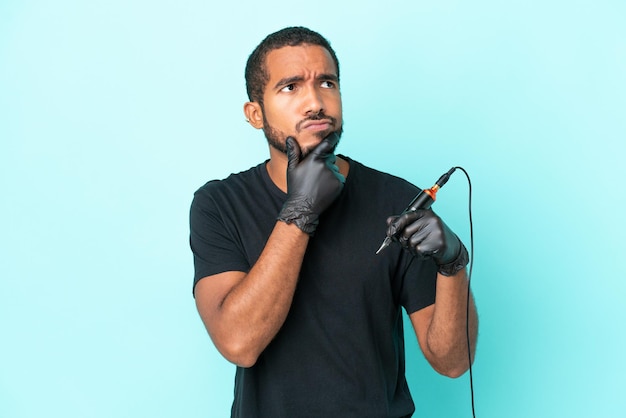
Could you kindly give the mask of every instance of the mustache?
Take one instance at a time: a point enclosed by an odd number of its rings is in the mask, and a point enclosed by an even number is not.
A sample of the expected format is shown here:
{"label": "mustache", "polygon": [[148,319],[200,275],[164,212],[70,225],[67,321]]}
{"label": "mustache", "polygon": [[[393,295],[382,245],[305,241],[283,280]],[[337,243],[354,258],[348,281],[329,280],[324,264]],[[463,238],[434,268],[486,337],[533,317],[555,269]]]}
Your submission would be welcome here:
{"label": "mustache", "polygon": [[300,132],[302,125],[307,122],[311,121],[324,120],[329,120],[332,126],[336,126],[337,124],[337,119],[331,116],[326,115],[322,112],[317,112],[319,113],[313,114],[302,120],[297,123],[296,128],[296,132]]}

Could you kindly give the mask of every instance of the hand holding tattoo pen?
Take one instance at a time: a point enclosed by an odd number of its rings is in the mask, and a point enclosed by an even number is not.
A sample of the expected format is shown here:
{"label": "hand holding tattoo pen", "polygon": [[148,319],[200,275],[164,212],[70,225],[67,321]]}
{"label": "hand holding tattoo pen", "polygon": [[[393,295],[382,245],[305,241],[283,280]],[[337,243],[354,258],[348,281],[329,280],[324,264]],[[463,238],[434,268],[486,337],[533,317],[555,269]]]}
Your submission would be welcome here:
{"label": "hand holding tattoo pen", "polygon": [[[456,167],[452,167],[447,173],[443,174],[431,188],[420,191],[409,204],[402,214],[421,209],[427,209],[435,202],[437,192],[449,179],[452,174],[456,169]],[[375,254],[379,253],[391,244],[392,240],[397,237],[401,231],[397,226],[396,221],[390,225],[389,231],[393,231],[388,233],[381,246]]]}

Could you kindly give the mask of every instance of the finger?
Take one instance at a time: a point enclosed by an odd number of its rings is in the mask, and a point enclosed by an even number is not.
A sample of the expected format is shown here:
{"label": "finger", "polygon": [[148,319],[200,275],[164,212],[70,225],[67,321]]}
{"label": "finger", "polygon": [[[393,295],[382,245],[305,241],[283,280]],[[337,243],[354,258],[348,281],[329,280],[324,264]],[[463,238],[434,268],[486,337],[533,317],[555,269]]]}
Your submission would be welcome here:
{"label": "finger", "polygon": [[333,154],[333,152],[339,140],[339,136],[334,132],[333,132],[318,144],[311,153],[320,156],[325,156],[329,154]]}
{"label": "finger", "polygon": [[339,136],[336,132],[333,132],[325,138],[328,142],[332,150],[333,152],[334,150],[334,149],[337,145],[339,141],[340,137]]}
{"label": "finger", "polygon": [[334,172],[338,172],[340,171],[338,166],[335,164],[329,161],[326,162],[326,167],[330,170]]}
{"label": "finger", "polygon": [[406,240],[419,231],[427,227],[430,223],[430,219],[428,215],[428,211],[422,210],[418,210],[409,212],[410,216],[407,217],[406,223],[402,230],[402,234]]}
{"label": "finger", "polygon": [[288,169],[292,169],[299,164],[301,155],[301,150],[299,145],[295,138],[290,136],[286,138],[286,144],[288,160]]}
{"label": "finger", "polygon": [[332,172],[333,172],[335,177],[343,184],[345,184],[345,177],[341,173],[338,166],[336,164],[336,156],[333,154],[328,154],[324,159],[326,167]]}
{"label": "finger", "polygon": [[345,184],[345,178],[340,172],[336,172],[338,173],[335,173],[335,177],[342,183],[340,184]]}
{"label": "finger", "polygon": [[439,217],[435,215],[432,211],[426,210],[421,213],[419,218],[417,218],[404,229],[402,234],[407,246],[418,253],[427,256],[432,256],[442,251],[445,251],[445,233],[441,226],[441,221]]}
{"label": "finger", "polygon": [[389,227],[398,217],[399,216],[391,216],[386,219],[386,223]]}
{"label": "finger", "polygon": [[[387,235],[390,236],[395,236],[398,231],[403,231],[408,224],[411,223],[415,216],[415,211],[410,211],[402,214],[396,217],[388,224]],[[392,218],[388,218],[388,221]]]}
{"label": "finger", "polygon": [[418,253],[425,256],[433,256],[441,251],[445,250],[445,244],[439,231],[435,231],[424,228],[412,235],[407,241],[407,245]]}

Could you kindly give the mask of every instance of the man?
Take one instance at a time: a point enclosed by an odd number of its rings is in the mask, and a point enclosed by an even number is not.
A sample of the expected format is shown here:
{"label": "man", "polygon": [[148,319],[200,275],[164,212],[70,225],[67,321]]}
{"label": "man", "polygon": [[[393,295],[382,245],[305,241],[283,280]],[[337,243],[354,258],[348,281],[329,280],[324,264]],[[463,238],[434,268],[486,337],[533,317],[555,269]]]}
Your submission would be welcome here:
{"label": "man", "polygon": [[[245,70],[249,101],[244,106],[245,117],[254,128],[263,130],[269,144],[270,158],[266,162],[221,181],[211,181],[197,191],[191,208],[191,242],[195,266],[194,293],[198,311],[218,351],[237,366],[232,417],[406,417],[415,411],[405,378],[402,308],[406,309],[424,355],[437,372],[453,377],[462,375],[470,365],[466,337],[467,251],[455,234],[431,210],[419,210],[396,217],[419,190],[404,180],[374,170],[334,152],[342,132],[342,106],[339,85],[339,64],[332,47],[321,35],[302,27],[284,29],[268,36],[251,54]],[[400,231],[397,241],[380,254],[375,253],[387,232]],[[475,346],[477,327],[476,311],[471,300],[469,318],[471,347]]]}

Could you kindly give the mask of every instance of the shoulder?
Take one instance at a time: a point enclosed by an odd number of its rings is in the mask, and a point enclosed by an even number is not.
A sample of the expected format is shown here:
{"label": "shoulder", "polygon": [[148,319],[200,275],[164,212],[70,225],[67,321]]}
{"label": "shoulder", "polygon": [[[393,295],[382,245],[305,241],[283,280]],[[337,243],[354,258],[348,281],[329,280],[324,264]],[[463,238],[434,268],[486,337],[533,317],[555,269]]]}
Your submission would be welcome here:
{"label": "shoulder", "polygon": [[219,199],[219,196],[236,195],[252,190],[257,190],[259,185],[263,182],[262,168],[264,163],[262,163],[243,171],[231,174],[227,178],[210,180],[194,192],[194,201],[204,201],[208,199]]}
{"label": "shoulder", "polygon": [[342,158],[350,163],[350,173],[348,177],[352,176],[351,181],[360,186],[366,185],[369,188],[378,188],[388,191],[392,193],[397,192],[405,192],[409,194],[413,194],[420,190],[417,186],[402,178],[392,174],[375,169],[348,157],[341,155]]}

